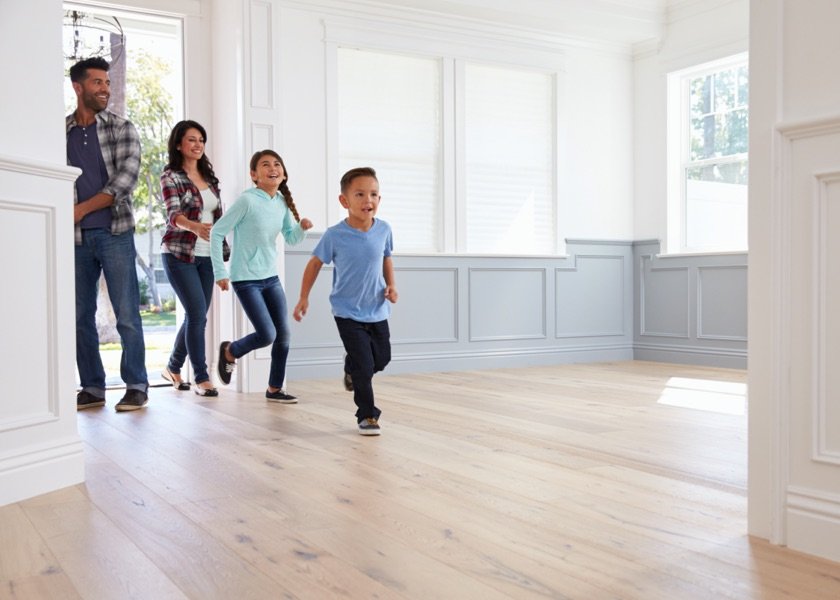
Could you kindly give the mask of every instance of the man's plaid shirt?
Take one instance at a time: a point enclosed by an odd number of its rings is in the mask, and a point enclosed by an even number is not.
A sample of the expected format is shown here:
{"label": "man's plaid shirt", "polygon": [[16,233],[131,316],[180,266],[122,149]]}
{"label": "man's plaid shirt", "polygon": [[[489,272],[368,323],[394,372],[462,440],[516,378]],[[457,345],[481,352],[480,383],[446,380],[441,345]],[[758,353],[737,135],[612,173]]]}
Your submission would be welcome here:
{"label": "man's plaid shirt", "polygon": [[[113,195],[111,233],[115,235],[130,231],[135,225],[132,206],[132,193],[138,180],[141,157],[141,147],[138,133],[130,121],[107,110],[103,110],[96,114],[97,135],[108,176],[108,181],[100,192]],[[78,126],[75,120],[75,112],[66,117],[66,133],[68,137],[72,128]],[[75,244],[82,245],[81,227],[78,222],[75,226]],[[79,202],[74,186],[74,204]]]}
{"label": "man's plaid shirt", "polygon": [[[180,214],[192,221],[199,221],[203,208],[203,203],[200,191],[184,172],[167,168],[162,173],[160,179],[162,192],[167,214],[167,227],[162,239],[162,243],[173,256],[182,261],[190,263],[194,262],[194,250],[197,237],[194,233],[178,228],[175,220]],[[217,208],[212,212],[214,224],[222,215],[222,207],[220,199]],[[220,198],[220,191],[216,184],[208,182],[210,190],[216,197]]]}

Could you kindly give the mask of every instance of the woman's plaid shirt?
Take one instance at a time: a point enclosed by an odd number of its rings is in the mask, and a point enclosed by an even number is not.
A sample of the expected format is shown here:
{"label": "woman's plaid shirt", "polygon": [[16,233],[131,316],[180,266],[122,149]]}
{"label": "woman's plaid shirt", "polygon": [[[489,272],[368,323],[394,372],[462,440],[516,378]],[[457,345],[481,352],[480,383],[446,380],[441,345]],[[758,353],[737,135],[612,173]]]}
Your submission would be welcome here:
{"label": "woman's plaid shirt", "polygon": [[[162,239],[162,244],[176,258],[182,261],[190,263],[194,262],[194,250],[197,237],[194,233],[178,228],[175,221],[178,216],[182,215],[193,221],[199,221],[203,208],[203,203],[200,191],[184,172],[167,168],[163,172],[160,179],[162,193],[167,214],[167,227]],[[214,224],[222,215],[221,200],[212,214]],[[209,184],[211,192],[219,199],[221,194],[217,185]]]}

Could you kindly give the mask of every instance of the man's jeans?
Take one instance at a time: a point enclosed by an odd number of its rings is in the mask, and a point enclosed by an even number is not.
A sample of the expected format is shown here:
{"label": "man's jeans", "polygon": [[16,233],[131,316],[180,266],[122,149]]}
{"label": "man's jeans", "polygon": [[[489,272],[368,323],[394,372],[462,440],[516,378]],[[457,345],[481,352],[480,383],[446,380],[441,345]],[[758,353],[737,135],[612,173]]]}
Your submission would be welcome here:
{"label": "man's jeans", "polygon": [[390,335],[388,321],[384,320],[379,322],[367,323],[334,316],[346,353],[344,371],[350,375],[353,384],[354,400],[357,407],[356,418],[359,423],[367,418],[380,418],[381,410],[375,406],[372,379],[375,373],[383,370],[391,360]]}
{"label": "man's jeans", "polygon": [[271,345],[271,364],[268,385],[274,388],[282,388],[285,380],[286,363],[289,351],[290,339],[290,330],[288,320],[286,298],[278,277],[274,276],[263,280],[254,280],[233,282],[232,286],[245,312],[255,329],[253,333],[231,343],[229,349],[236,359],[255,349]]}
{"label": "man's jeans", "polygon": [[120,372],[127,389],[134,389],[147,392],[148,380],[145,365],[145,349],[143,332],[139,309],[139,288],[135,264],[134,230],[113,236],[106,228],[82,230],[82,244],[75,247],[76,325],[76,360],[82,388],[98,397],[104,397],[106,384],[104,370],[99,350],[99,342],[95,320],[100,273],[104,272],[108,292],[115,314],[123,351],[121,357]]}
{"label": "man's jeans", "polygon": [[205,343],[206,316],[212,297],[214,282],[212,263],[210,257],[197,256],[193,263],[183,262],[169,253],[163,253],[162,258],[164,270],[171,285],[185,310],[185,319],[177,333],[168,364],[170,372],[179,374],[188,354],[194,371],[194,377],[196,384],[210,380],[207,369]]}

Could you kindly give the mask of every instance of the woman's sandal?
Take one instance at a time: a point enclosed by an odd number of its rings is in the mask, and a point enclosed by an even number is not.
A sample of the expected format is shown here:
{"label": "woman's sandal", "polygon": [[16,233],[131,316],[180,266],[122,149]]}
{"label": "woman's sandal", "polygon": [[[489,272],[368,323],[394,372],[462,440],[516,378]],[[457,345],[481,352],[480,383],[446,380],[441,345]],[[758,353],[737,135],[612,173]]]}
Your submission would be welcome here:
{"label": "woman's sandal", "polygon": [[175,379],[175,376],[166,366],[161,373],[162,378],[170,382],[175,389],[181,391],[186,391],[190,389],[190,384],[182,380],[179,381]]}
{"label": "woman's sandal", "polygon": [[215,397],[219,395],[218,391],[215,387],[205,388],[202,387],[197,383],[194,389],[195,394],[205,397]]}

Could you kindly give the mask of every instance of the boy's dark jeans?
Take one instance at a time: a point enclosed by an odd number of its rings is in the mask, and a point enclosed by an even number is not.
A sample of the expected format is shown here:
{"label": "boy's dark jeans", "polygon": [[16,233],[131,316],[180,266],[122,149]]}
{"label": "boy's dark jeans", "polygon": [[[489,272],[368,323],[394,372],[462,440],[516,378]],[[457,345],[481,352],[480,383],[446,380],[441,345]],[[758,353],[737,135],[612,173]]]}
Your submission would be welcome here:
{"label": "boy's dark jeans", "polygon": [[374,373],[382,371],[391,360],[390,334],[387,320],[371,323],[365,323],[338,317],[334,317],[347,355],[344,368],[351,377],[354,389],[354,401],[357,407],[356,416],[358,423],[367,418],[379,418],[381,411],[375,406],[372,382]]}

